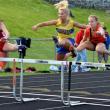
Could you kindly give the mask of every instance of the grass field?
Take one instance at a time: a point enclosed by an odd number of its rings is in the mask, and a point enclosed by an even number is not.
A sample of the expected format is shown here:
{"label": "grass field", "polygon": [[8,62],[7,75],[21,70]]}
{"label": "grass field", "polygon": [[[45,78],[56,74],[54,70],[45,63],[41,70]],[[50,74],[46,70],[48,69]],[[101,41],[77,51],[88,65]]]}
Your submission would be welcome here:
{"label": "grass field", "polygon": [[[13,37],[23,36],[27,37],[31,37],[32,39],[39,38],[49,38],[53,35],[55,34],[55,27],[48,27],[40,29],[36,32],[32,31],[31,27],[35,24],[40,22],[49,20],[58,18],[57,17],[57,11],[54,7],[53,5],[49,4],[43,0],[0,0],[0,19],[3,19],[10,33],[10,36]],[[43,41],[42,43],[38,41],[33,40],[32,43],[31,49],[28,49],[26,58],[46,59],[54,59],[54,46],[52,42],[47,42]],[[87,19],[90,14],[92,14],[97,15],[100,19],[101,22],[104,22],[105,26],[107,27],[109,32],[110,32],[110,15],[101,10],[86,9],[74,8],[72,9],[71,9],[75,16],[74,20],[79,22],[82,23],[86,23],[87,25]],[[18,56],[17,52],[13,53],[10,53],[10,57],[18,57]],[[91,51],[89,53],[88,57],[89,61],[91,61],[93,60]],[[45,49],[46,50],[44,56],[42,53],[42,55],[39,53],[44,52]],[[45,68],[42,66],[40,66],[40,68]],[[76,29],[75,33],[76,33],[78,29]],[[31,63],[30,65],[27,66],[31,66]],[[75,36],[75,35],[76,34],[72,35]],[[36,49],[40,48],[39,49],[39,50]],[[96,57],[95,60],[96,62]]]}

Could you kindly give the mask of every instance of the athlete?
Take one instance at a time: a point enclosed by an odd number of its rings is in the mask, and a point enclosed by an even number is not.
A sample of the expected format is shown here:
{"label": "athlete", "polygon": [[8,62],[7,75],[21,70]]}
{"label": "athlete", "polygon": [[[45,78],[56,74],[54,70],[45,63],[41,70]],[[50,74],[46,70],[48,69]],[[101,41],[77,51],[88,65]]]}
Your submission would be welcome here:
{"label": "athlete", "polygon": [[72,35],[74,31],[74,27],[81,28],[86,28],[86,25],[81,24],[72,20],[70,16],[70,12],[68,8],[68,2],[66,1],[62,1],[60,2],[55,5],[58,10],[58,19],[52,20],[45,22],[40,23],[33,26],[32,28],[33,30],[37,30],[41,27],[48,26],[52,26],[52,25],[56,26],[57,36],[57,38],[53,38],[56,44],[57,49],[57,53],[56,58],[58,60],[66,60],[66,58],[65,57],[68,52],[71,52],[72,53],[72,57],[74,57],[77,55],[74,52],[74,39],[72,39]]}
{"label": "athlete", "polygon": [[[108,28],[104,27],[103,28],[105,32],[106,41],[105,42],[106,49],[109,50],[110,40],[110,36],[108,32],[107,33],[107,29]],[[108,54],[106,54],[98,53],[98,60],[100,64],[102,61],[103,59],[106,64],[108,61]]]}
{"label": "athlete", "polygon": [[106,38],[105,37],[105,33],[103,28],[99,22],[98,17],[94,15],[90,15],[88,18],[89,25],[85,30],[85,32],[82,40],[78,47],[77,46],[76,51],[80,51],[84,49],[92,50],[92,51],[96,50],[94,51],[101,53],[105,53],[109,55],[110,55],[110,52],[106,49],[105,42]]}
{"label": "athlete", "polygon": [[[8,40],[8,39],[10,35],[7,28],[6,27],[6,26],[2,20],[0,20],[0,57],[7,57],[7,52],[17,51],[18,49],[18,52],[23,53],[25,52],[27,47],[26,48],[26,44],[25,46],[24,44],[26,40],[22,39],[24,40],[21,39],[18,39],[17,42],[18,44],[15,43],[15,44],[10,43]],[[0,62],[0,68],[1,70],[5,67],[6,63],[7,62]],[[20,43],[21,41],[21,45]]]}

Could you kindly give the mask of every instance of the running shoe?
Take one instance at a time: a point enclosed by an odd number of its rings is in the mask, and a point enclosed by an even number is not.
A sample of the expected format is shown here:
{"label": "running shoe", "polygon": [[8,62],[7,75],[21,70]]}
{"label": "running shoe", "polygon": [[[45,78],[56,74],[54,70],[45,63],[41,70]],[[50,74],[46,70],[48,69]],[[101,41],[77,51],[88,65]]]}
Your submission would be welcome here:
{"label": "running shoe", "polygon": [[74,49],[70,51],[72,54],[72,58],[76,57],[77,55],[76,51]]}

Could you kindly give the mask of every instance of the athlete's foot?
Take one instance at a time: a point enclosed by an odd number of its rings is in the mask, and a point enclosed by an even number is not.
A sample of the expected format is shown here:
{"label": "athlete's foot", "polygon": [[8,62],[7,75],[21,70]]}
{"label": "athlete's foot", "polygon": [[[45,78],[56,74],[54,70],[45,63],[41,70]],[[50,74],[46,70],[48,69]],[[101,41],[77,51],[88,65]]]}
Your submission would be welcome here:
{"label": "athlete's foot", "polygon": [[75,49],[74,46],[71,45],[69,48],[69,50],[71,53],[71,55],[73,58],[76,57],[77,54]]}
{"label": "athlete's foot", "polygon": [[77,54],[74,48],[72,51],[71,49],[71,53],[73,58],[77,56]]}

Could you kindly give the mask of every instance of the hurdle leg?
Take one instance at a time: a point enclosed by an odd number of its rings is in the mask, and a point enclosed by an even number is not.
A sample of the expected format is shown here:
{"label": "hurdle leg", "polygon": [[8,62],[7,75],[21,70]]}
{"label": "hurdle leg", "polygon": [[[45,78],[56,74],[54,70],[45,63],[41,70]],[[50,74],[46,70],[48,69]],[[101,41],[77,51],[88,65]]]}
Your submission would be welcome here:
{"label": "hurdle leg", "polygon": [[69,62],[69,66],[68,77],[68,87],[67,96],[67,100],[64,100],[64,76],[63,67],[63,63],[61,67],[63,68],[60,70],[62,70],[61,73],[61,96],[63,104],[67,106],[72,106],[86,104],[84,102],[76,101],[71,101],[70,94],[71,96],[71,70],[72,62]]}
{"label": "hurdle leg", "polygon": [[24,77],[23,72],[24,74],[23,69],[23,58],[21,58],[21,67],[20,80],[20,101],[23,102],[35,101],[39,98],[24,98],[23,95],[23,75]]}

